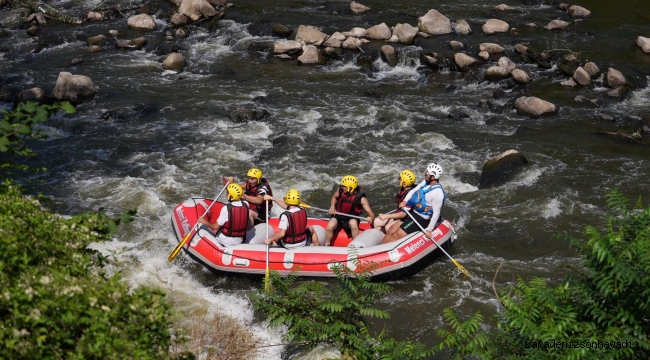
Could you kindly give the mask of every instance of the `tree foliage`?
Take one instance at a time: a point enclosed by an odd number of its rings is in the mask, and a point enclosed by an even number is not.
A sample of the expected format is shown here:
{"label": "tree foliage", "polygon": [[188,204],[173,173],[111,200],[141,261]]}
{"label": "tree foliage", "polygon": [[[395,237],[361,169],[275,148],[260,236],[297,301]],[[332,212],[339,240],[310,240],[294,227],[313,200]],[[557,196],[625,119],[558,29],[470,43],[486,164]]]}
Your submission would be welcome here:
{"label": "tree foliage", "polygon": [[342,351],[344,359],[417,359],[427,357],[433,353],[418,342],[400,341],[386,337],[384,331],[374,338],[370,332],[368,318],[387,319],[391,315],[373,306],[376,302],[391,292],[392,288],[387,284],[370,281],[371,273],[377,264],[361,263],[356,260],[359,273],[342,266],[333,268],[337,278],[334,283],[318,281],[299,281],[298,275],[293,274],[283,279],[277,272],[271,271],[271,289],[260,294],[252,294],[255,310],[260,311],[266,315],[272,327],[283,325],[287,327],[286,340],[306,344],[310,347],[314,347],[323,342],[330,343]]}
{"label": "tree foliage", "polygon": [[14,111],[2,110],[3,118],[0,122],[0,174],[2,178],[6,178],[10,176],[12,170],[20,169],[25,170],[28,166],[15,164],[15,157],[31,157],[35,156],[34,152],[26,147],[26,140],[31,139],[41,139],[46,136],[40,131],[33,126],[42,123],[49,119],[52,115],[61,109],[70,114],[77,111],[69,102],[56,103],[52,105],[42,104],[30,101],[31,102],[19,103]]}
{"label": "tree foliage", "polygon": [[[501,295],[502,313],[494,319],[495,326],[493,331],[487,332],[475,326],[482,321],[480,314],[475,314],[463,323],[453,313],[445,316],[452,326],[452,331],[442,330],[438,332],[445,340],[439,345],[438,350],[450,352],[457,358],[474,357],[485,359],[521,358],[540,359],[554,358],[569,359],[595,358],[618,359],[646,359],[650,357],[650,226],[650,207],[643,209],[639,200],[631,210],[629,200],[616,190],[606,196],[611,212],[607,219],[605,228],[602,232],[593,226],[586,226],[584,233],[586,238],[583,242],[565,235],[581,253],[581,269],[574,274],[566,277],[558,286],[549,286],[545,279],[535,278],[527,282],[521,279]],[[476,339],[489,339],[485,343]]]}

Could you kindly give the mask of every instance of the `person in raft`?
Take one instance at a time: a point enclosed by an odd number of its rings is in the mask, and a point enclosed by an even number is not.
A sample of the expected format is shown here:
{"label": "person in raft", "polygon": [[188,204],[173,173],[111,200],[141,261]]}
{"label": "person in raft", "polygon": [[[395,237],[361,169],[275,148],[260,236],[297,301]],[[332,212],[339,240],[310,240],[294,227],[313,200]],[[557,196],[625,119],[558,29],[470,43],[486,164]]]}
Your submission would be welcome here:
{"label": "person in raft", "polygon": [[[425,229],[425,233],[428,238],[432,239],[432,232],[442,219],[440,215],[446,198],[446,194],[442,186],[440,185],[439,180],[443,172],[442,167],[436,163],[430,163],[427,167],[425,174],[425,180],[409,193],[406,196],[400,207],[405,207],[410,208],[409,211],[421,226]],[[409,234],[421,230],[409,216],[394,233],[385,235],[381,243],[386,243],[395,241]]]}
{"label": "person in raft", "polygon": [[415,174],[410,170],[403,170],[399,175],[398,179],[400,187],[396,194],[395,198],[397,207],[396,211],[390,214],[380,214],[375,220],[373,224],[374,228],[379,230],[386,234],[390,231],[395,232],[401,224],[403,219],[408,216],[400,209],[400,205],[404,200],[406,196],[414,187],[416,180]]}
{"label": "person in raft", "polygon": [[345,175],[342,179],[338,190],[331,196],[331,205],[328,212],[332,214],[327,226],[325,244],[326,246],[330,245],[333,238],[338,235],[340,230],[344,229],[347,235],[353,239],[357,237],[359,233],[359,223],[357,219],[334,213],[336,212],[358,216],[365,210],[368,216],[368,221],[371,225],[374,222],[375,216],[366,197],[364,190],[358,186],[357,178],[351,175]]}
{"label": "person in raft", "polygon": [[319,239],[313,228],[307,226],[307,214],[305,210],[300,207],[300,193],[295,189],[290,189],[284,198],[284,202],[269,195],[264,196],[264,201],[274,201],[282,208],[287,210],[279,216],[280,221],[278,227],[278,232],[270,238],[265,239],[266,245],[280,245],[287,249],[302,247],[307,245],[307,241],[311,242],[314,246],[319,246]]}
{"label": "person in raft", "polygon": [[[267,180],[263,178],[263,174],[261,170],[257,168],[251,168],[247,174],[248,180],[244,183],[239,185],[245,190],[242,199],[249,203],[249,214],[251,221],[254,225],[261,223],[265,223],[267,219],[266,206],[264,202],[264,195],[273,195],[271,188]],[[232,183],[234,183],[234,177],[228,177],[227,180]],[[269,203],[269,212],[273,204]]]}
{"label": "person in raft", "polygon": [[249,217],[249,212],[248,203],[241,200],[244,192],[242,187],[239,184],[234,183],[227,185],[227,198],[229,203],[222,207],[218,217],[215,223],[211,223],[201,216],[197,221],[206,226],[212,231],[217,234],[216,240],[224,246],[230,246],[242,243],[246,235],[247,230],[252,228],[252,223]]}

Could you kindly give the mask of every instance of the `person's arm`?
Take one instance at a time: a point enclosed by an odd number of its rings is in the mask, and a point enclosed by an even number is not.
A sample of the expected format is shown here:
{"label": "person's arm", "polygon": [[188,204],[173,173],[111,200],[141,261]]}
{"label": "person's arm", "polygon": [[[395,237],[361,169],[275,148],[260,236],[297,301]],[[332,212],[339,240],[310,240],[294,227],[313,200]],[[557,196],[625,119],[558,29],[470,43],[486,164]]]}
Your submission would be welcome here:
{"label": "person's arm", "polygon": [[401,219],[405,217],[406,217],[406,213],[402,211],[403,212],[398,212],[390,214],[379,214],[378,218],[381,220],[397,219]]}
{"label": "person's arm", "polygon": [[270,195],[264,195],[263,199],[266,201],[273,201],[277,203],[280,207],[284,209],[288,209],[288,205],[285,202]]}
{"label": "person's arm", "polygon": [[331,204],[329,211],[330,214],[334,214],[336,211],[336,205],[339,195],[339,191],[337,190],[332,196],[330,200],[330,204]]}
{"label": "person's arm", "polygon": [[399,205],[400,209],[401,208],[407,205],[408,202],[415,193],[421,188],[425,185],[426,185],[426,181],[424,179],[422,182],[415,187],[410,190],[406,195],[403,200]]}
{"label": "person's arm", "polygon": [[373,224],[375,217],[374,213],[371,208],[369,202],[365,196],[361,198],[361,205],[368,215],[368,222],[371,224]]}
{"label": "person's arm", "polygon": [[278,226],[278,232],[269,238],[265,239],[265,244],[269,245],[272,243],[277,246],[277,241],[281,239],[285,236],[286,232],[286,228],[288,227],[288,219],[286,218],[286,214],[281,214],[280,218],[281,216],[280,222]]}
{"label": "person's arm", "polygon": [[211,230],[216,233],[217,232],[218,232],[221,227],[228,219],[227,209],[226,206],[223,206],[220,211],[219,216],[216,222],[214,223],[209,223],[204,217],[200,217],[198,220],[201,224],[205,225]]}

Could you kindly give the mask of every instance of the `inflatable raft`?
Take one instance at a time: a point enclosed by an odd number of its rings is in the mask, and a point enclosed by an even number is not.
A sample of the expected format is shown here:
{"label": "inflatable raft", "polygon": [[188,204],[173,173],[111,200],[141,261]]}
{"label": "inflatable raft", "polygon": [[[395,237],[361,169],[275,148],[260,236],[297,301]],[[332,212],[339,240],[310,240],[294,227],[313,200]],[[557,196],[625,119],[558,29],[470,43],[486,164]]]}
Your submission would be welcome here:
{"label": "inflatable raft", "polygon": [[[354,271],[358,271],[357,265],[368,262],[373,262],[380,265],[372,271],[373,279],[392,279],[411,275],[420,270],[443,253],[436,246],[441,246],[448,251],[455,240],[454,229],[449,220],[444,220],[433,232],[436,243],[426,238],[422,232],[410,234],[394,242],[379,245],[384,235],[381,231],[369,228],[369,224],[365,222],[360,223],[360,235],[352,241],[343,230],[332,241],[331,246],[307,246],[289,250],[279,246],[271,246],[269,252],[269,268],[283,275],[296,271],[300,276],[329,277],[336,276],[332,269],[336,265],[345,266]],[[206,227],[202,225],[183,249],[194,259],[214,270],[237,273],[256,274],[265,274],[266,266],[266,246],[263,241],[267,238],[267,224],[259,224],[249,230],[244,243],[238,245],[225,247],[216,241],[216,235]],[[177,240],[181,241],[200,217],[212,203],[212,199],[190,198],[175,207],[172,216],[172,223]],[[324,244],[325,230],[329,219],[308,218],[308,225],[313,226],[319,237],[320,243]],[[214,222],[224,204],[219,201],[211,207],[210,212],[206,217],[210,222]],[[274,235],[280,220],[274,217],[269,219],[268,230],[269,236]]]}

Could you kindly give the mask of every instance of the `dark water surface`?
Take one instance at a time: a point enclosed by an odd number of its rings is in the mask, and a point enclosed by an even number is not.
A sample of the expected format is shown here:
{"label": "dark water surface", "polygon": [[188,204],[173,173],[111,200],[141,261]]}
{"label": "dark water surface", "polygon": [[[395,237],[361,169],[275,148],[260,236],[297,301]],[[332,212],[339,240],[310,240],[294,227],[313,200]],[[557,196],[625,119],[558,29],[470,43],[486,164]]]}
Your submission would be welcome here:
{"label": "dark water surface", "polygon": [[[191,27],[189,38],[175,40],[189,64],[179,75],[161,70],[167,17],[157,16],[158,30],[147,32],[127,30],[125,18],[76,27],[51,26],[64,40],[63,44],[30,53],[38,47],[22,30],[11,30],[10,38],[0,39],[2,84],[23,89],[38,86],[50,92],[60,70],[90,76],[98,90],[95,99],[80,106],[78,115],[54,118],[45,125],[52,139],[34,144],[39,163],[49,169],[34,190],[53,198],[53,208],[67,215],[103,206],[115,213],[138,206],[138,220],[124,227],[112,243],[98,246],[124,261],[130,283],[162,286],[182,310],[209,316],[221,310],[252,326],[256,334],[274,343],[281,335],[256,322],[246,294],[261,284],[261,279],[212,274],[183,256],[170,265],[165,261],[175,242],[169,219],[172,207],[191,196],[213,197],[221,189],[220,175],[235,175],[240,181],[251,166],[260,167],[278,195],[293,187],[303,191],[304,202],[326,208],[332,187],[347,173],[357,175],[377,213],[391,210],[397,173],[407,167],[421,177],[427,162],[438,161],[446,171],[441,181],[449,195],[444,214],[456,224],[458,239],[450,254],[474,276],[466,280],[450,261],[442,258],[413,277],[391,283],[396,291],[379,305],[393,314],[392,320],[376,323],[387,327],[390,336],[413,339],[432,345],[438,341],[434,332],[443,324],[442,309],[450,307],[465,315],[480,310],[488,316],[497,310],[491,283],[496,269],[503,263],[495,284],[499,289],[520,277],[540,276],[558,280],[577,259],[565,240],[552,236],[562,231],[578,236],[586,224],[602,224],[605,194],[616,187],[630,197],[648,196],[650,148],[597,134],[636,126],[629,116],[650,117],[649,90],[639,86],[622,102],[605,98],[605,87],[566,88],[558,84],[567,77],[534,65],[518,63],[534,80],[522,91],[560,105],[558,114],[537,119],[519,116],[508,106],[504,112],[477,107],[479,99],[491,99],[493,91],[504,88],[507,98],[494,100],[504,106],[516,92],[476,75],[465,75],[446,68],[434,73],[420,70],[419,52],[450,54],[449,40],[464,41],[468,53],[476,55],[479,43],[494,42],[506,47],[506,55],[517,60],[514,44],[521,43],[541,49],[569,49],[596,63],[604,71],[613,66],[641,86],[650,74],[650,55],[644,55],[634,43],[637,36],[650,37],[650,5],[645,1],[585,1],[579,4],[591,10],[592,16],[561,31],[550,31],[541,27],[556,18],[571,21],[567,14],[550,5],[529,5],[516,1],[505,2],[517,11],[495,12],[500,1],[477,2],[444,0],[431,4],[419,1],[363,1],[374,10],[366,16],[352,16],[347,11],[347,1],[237,1],[213,31]],[[319,67],[303,67],[248,48],[253,44],[270,44],[278,39],[269,30],[276,21],[296,29],[300,24],[320,26],[326,34],[385,23],[409,22],[413,26],[432,6],[452,20],[465,19],[475,31],[468,36],[447,35],[417,40],[413,46],[395,45],[401,57],[395,69],[376,61],[370,71],[357,66],[356,53]],[[481,169],[486,160],[511,148],[522,152],[531,164],[508,184],[487,190],[477,189]],[[142,51],[128,52],[107,47],[103,54],[88,53],[84,38],[117,28],[128,37],[146,36],[150,44]],[[483,36],[480,26],[492,16],[507,21],[517,33]],[[245,123],[233,122],[227,115],[236,108],[267,110],[271,117]],[[576,95],[605,99],[602,108],[574,103]],[[81,14],[98,3],[54,2]],[[5,8],[0,21],[5,27],[12,21]],[[615,122],[601,121],[599,114],[613,115]],[[69,67],[71,58],[83,58],[79,66]],[[277,348],[263,358],[280,358]],[[469,115],[460,119],[448,116],[457,113]],[[456,91],[445,92],[446,85],[456,86]]]}

